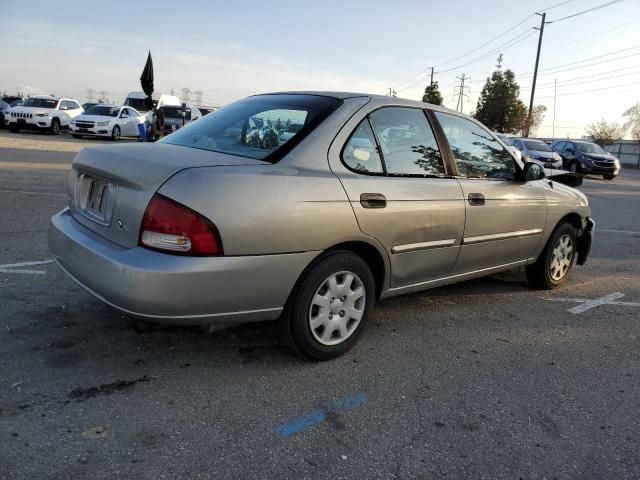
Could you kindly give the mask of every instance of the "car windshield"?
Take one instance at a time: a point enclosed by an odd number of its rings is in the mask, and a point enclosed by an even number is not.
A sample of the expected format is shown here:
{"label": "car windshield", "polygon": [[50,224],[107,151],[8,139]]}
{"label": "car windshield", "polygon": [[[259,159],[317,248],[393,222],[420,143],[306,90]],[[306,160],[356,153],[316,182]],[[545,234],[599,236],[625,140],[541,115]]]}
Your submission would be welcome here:
{"label": "car windshield", "polygon": [[604,154],[606,153],[601,147],[596,144],[588,143],[576,143],[576,147],[579,152],[585,153],[600,154]]}
{"label": "car windshield", "polygon": [[551,147],[544,142],[535,140],[523,140],[523,142],[527,150],[546,152],[551,152],[553,151]]}
{"label": "car windshield", "polygon": [[[162,106],[161,109],[163,113],[165,118],[182,119],[182,108],[178,106]],[[185,120],[191,120],[191,109],[187,108],[185,112]]]}
{"label": "car windshield", "polygon": [[[147,112],[148,110],[146,103],[146,99],[140,98],[132,98],[130,97],[125,100],[125,106],[131,107],[140,112]],[[157,105],[157,100],[153,100],[154,109]]]}
{"label": "car windshield", "polygon": [[94,105],[87,110],[84,114],[91,115],[96,115],[103,116],[116,117],[121,107]]}
{"label": "car windshield", "polygon": [[58,100],[53,99],[37,98],[29,98],[24,102],[24,106],[29,107],[43,108],[52,109],[56,108],[58,104]]}
{"label": "car windshield", "polygon": [[[281,94],[253,96],[229,105],[214,112],[165,138],[161,142],[263,160],[275,162],[310,132],[343,102],[334,98],[312,95],[291,95]],[[280,135],[292,124],[298,124],[302,126],[299,131],[289,138]]]}

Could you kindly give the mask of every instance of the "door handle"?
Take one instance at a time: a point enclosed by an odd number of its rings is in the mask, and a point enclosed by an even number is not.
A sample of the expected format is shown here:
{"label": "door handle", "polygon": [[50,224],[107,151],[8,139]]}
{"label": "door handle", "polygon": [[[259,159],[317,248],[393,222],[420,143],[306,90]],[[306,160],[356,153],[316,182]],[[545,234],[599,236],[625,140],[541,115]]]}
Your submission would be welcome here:
{"label": "door handle", "polygon": [[363,208],[386,208],[386,198],[383,194],[375,193],[362,193],[360,196],[360,202]]}
{"label": "door handle", "polygon": [[485,198],[483,194],[479,193],[469,193],[468,198],[469,204],[473,206],[481,206],[485,205]]}

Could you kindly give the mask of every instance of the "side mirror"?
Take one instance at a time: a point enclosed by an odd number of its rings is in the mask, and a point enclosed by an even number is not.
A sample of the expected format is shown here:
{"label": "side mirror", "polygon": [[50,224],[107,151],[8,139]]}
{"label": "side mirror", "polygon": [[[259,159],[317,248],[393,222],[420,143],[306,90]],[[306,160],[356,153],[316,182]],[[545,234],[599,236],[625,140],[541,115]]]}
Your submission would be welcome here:
{"label": "side mirror", "polygon": [[60,106],[59,110],[61,111],[65,111],[69,109],[68,108],[67,106]]}
{"label": "side mirror", "polygon": [[543,169],[540,164],[533,162],[527,162],[524,166],[524,176],[526,182],[540,180],[545,178],[545,173]]}
{"label": "side mirror", "polygon": [[366,149],[362,148],[354,148],[352,154],[354,158],[360,161],[365,161],[365,162],[369,160],[371,156],[371,152]]}

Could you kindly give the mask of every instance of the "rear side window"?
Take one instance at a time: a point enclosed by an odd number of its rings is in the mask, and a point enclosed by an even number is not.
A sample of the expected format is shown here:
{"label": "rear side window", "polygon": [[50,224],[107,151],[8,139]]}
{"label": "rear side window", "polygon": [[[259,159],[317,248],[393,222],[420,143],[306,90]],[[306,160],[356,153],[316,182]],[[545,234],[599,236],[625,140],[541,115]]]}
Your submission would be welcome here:
{"label": "rear side window", "polygon": [[423,111],[419,109],[396,107],[388,107],[373,112],[370,116],[372,124],[379,142],[387,174],[392,175],[444,175],[444,165],[434,135]]}
{"label": "rear side window", "polygon": [[345,164],[351,169],[360,173],[379,174],[383,173],[383,169],[381,159],[376,147],[376,141],[368,119],[365,119],[356,129],[346,144],[343,150],[342,157]]}
{"label": "rear side window", "polygon": [[470,178],[490,178],[516,180],[516,168],[514,159],[490,133],[473,122],[464,118],[449,114],[438,112],[434,112],[448,140],[461,175]]}
{"label": "rear side window", "polygon": [[[160,141],[165,143],[235,155],[273,162],[277,161],[343,103],[338,99],[314,95],[294,95],[281,94],[254,96],[228,105],[205,117],[200,121],[192,123]],[[292,123],[302,125],[299,131],[292,135],[285,132]]]}

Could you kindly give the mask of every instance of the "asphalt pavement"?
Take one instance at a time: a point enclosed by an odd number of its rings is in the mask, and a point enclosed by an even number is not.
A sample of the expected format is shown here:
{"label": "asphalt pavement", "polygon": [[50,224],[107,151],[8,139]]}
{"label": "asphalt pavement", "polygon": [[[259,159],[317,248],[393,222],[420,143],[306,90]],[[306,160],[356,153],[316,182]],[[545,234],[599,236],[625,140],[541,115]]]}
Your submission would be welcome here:
{"label": "asphalt pavement", "polygon": [[49,217],[66,205],[65,182],[73,153],[0,148],[0,479],[202,478],[223,479],[378,479],[520,479],[638,479],[640,471],[640,171],[626,170],[616,180],[587,179],[581,189],[588,195],[598,228],[589,263],[574,269],[565,287],[549,292],[530,289],[521,270],[380,302],[358,346],[342,358],[324,363],[305,363],[279,345],[273,324],[248,325],[209,333],[197,329],[162,327],[146,332],[134,329],[125,316],[93,299],[51,263],[46,238]]}

